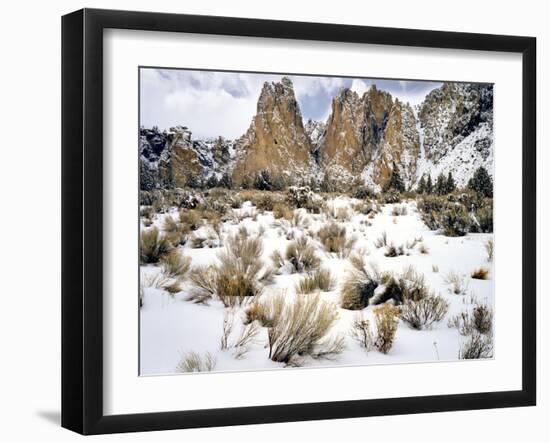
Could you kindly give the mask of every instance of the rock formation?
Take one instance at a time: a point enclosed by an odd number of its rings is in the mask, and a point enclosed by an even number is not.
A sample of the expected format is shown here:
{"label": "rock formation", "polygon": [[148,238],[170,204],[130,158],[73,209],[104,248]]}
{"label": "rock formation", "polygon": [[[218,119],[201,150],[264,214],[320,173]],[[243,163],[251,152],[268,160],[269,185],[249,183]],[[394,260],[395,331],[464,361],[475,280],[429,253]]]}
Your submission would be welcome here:
{"label": "rock formation", "polygon": [[245,180],[252,180],[262,171],[268,171],[271,177],[289,180],[309,174],[312,167],[311,143],[305,131],[299,106],[295,96],[292,83],[290,79],[283,77],[280,83],[264,83],[257,105],[257,111],[248,130],[244,136],[236,142],[237,156],[233,172],[233,180],[237,185]]}

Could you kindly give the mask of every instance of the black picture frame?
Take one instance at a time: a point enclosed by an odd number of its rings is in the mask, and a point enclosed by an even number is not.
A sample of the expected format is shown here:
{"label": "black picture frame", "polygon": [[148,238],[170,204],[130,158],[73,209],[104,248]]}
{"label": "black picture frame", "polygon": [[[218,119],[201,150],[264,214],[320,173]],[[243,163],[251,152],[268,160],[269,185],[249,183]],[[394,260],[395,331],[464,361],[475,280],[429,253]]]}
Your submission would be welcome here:
{"label": "black picture frame", "polygon": [[[536,38],[525,37],[370,27],[191,15],[85,9],[63,16],[62,21],[62,426],[82,434],[94,434],[297,421],[526,406],[536,405]],[[265,406],[118,415],[103,415],[103,302],[102,295],[103,275],[103,147],[103,30],[108,28],[309,40],[518,53],[522,55],[522,181],[523,185],[522,230],[522,389],[515,391],[477,393]]]}

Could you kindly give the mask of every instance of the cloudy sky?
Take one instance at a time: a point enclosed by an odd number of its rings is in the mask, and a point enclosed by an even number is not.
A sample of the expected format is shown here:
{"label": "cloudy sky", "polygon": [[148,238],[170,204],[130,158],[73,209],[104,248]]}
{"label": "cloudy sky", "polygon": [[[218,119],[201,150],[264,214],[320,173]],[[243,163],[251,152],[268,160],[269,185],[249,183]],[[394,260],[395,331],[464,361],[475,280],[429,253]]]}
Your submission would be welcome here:
{"label": "cloudy sky", "polygon": [[[187,126],[193,133],[193,138],[208,138],[221,135],[230,139],[241,136],[248,128],[256,109],[256,104],[264,81],[279,81],[283,75],[199,71],[168,69],[141,68],[140,73],[140,125],[147,127],[157,126],[162,130],[178,125]],[[347,87],[361,94],[373,84],[412,105],[420,103],[427,93],[442,84],[437,82],[370,79],[358,79],[334,77],[291,76],[295,92],[304,120],[311,119],[325,121],[330,113],[331,100],[339,92],[340,88]]]}

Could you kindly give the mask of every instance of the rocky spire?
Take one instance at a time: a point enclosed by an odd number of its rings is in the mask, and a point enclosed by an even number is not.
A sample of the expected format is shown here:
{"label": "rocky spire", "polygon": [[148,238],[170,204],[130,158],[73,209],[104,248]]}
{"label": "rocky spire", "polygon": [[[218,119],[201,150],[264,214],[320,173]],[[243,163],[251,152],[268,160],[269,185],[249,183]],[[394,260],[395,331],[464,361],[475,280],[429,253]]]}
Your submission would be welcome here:
{"label": "rocky spire", "polygon": [[236,148],[239,152],[234,171],[233,178],[236,183],[241,183],[245,180],[253,179],[262,171],[268,171],[271,177],[292,180],[308,174],[312,166],[311,143],[305,132],[299,106],[295,96],[292,82],[288,77],[283,77],[280,82],[264,82],[257,104],[257,111],[247,132],[237,143]]}

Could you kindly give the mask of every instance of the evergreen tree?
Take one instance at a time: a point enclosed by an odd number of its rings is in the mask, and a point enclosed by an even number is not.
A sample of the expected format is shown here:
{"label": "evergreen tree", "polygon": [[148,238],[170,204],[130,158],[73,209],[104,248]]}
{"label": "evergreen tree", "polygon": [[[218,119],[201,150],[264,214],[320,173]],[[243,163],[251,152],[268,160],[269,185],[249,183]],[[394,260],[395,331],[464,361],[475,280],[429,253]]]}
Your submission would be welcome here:
{"label": "evergreen tree", "polygon": [[446,185],[446,193],[448,194],[454,192],[456,188],[456,185],[453,177],[451,172],[449,172],[448,175]]}
{"label": "evergreen tree", "polygon": [[426,181],[424,175],[422,175],[417,186],[417,193],[422,194],[426,192]]}
{"label": "evergreen tree", "polygon": [[254,188],[260,190],[271,190],[273,189],[273,185],[270,174],[268,170],[261,170],[256,177],[254,184]]}
{"label": "evergreen tree", "polygon": [[437,178],[436,184],[435,187],[435,193],[439,195],[443,195],[446,194],[446,180],[443,174],[441,172]]}
{"label": "evergreen tree", "polygon": [[431,194],[433,191],[433,186],[432,182],[431,175],[428,175],[428,178],[426,182],[425,189],[425,193],[427,194]]}
{"label": "evergreen tree", "polygon": [[386,192],[391,189],[393,189],[399,192],[404,192],[405,190],[405,186],[399,173],[399,171],[396,164],[394,162],[392,172],[390,179],[386,184],[384,187],[383,191]]}
{"label": "evergreen tree", "polygon": [[468,181],[468,187],[476,192],[481,195],[491,198],[493,197],[493,183],[491,178],[487,171],[484,167],[479,167],[474,173],[473,177]]}

